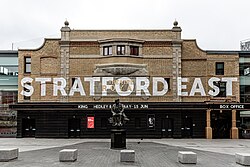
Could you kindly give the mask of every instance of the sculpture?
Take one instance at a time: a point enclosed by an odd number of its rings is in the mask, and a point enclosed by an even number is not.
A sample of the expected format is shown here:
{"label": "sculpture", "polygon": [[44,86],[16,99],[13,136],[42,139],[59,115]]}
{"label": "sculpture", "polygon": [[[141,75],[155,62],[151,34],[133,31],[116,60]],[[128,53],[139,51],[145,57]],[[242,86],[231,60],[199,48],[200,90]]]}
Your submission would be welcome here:
{"label": "sculpture", "polygon": [[116,99],[115,102],[116,103],[112,105],[111,109],[112,115],[111,122],[113,126],[120,127],[124,125],[128,120],[129,122],[129,120],[125,114],[124,112],[124,108],[123,104],[120,103],[119,99]]}

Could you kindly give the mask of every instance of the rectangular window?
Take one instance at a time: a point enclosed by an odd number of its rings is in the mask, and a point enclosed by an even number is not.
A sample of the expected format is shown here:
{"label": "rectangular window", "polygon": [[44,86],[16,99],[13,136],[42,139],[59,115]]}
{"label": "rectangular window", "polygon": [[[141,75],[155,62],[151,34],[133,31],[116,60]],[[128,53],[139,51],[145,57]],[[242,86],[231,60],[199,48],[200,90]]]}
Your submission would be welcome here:
{"label": "rectangular window", "polygon": [[88,116],[87,119],[87,128],[90,129],[94,129],[94,116]]}
{"label": "rectangular window", "polygon": [[138,56],[139,54],[139,47],[137,46],[130,46],[130,55],[134,55]]}
{"label": "rectangular window", "polygon": [[112,55],[112,46],[106,46],[104,47],[103,48],[103,55]]}
{"label": "rectangular window", "polygon": [[216,62],[216,75],[224,75],[224,62]]}
{"label": "rectangular window", "polygon": [[72,78],[72,82],[71,87],[72,87],[76,79],[77,78]]}
{"label": "rectangular window", "polygon": [[125,55],[125,46],[123,45],[118,45],[117,48],[117,55]]}
{"label": "rectangular window", "polygon": [[[24,100],[30,100],[30,96],[24,96]],[[24,91],[26,92],[30,92],[30,90],[25,88],[24,86]],[[27,85],[31,85],[31,83],[24,83]]]}
{"label": "rectangular window", "polygon": [[164,79],[168,84],[168,90],[172,90],[170,88],[170,78],[164,78]]}
{"label": "rectangular window", "polygon": [[226,97],[226,82],[220,82],[222,81],[218,82],[216,82],[213,84],[217,86],[218,87],[219,87],[220,92],[219,93],[216,97]]}
{"label": "rectangular window", "polygon": [[25,70],[24,68],[25,71],[23,72],[27,73],[31,73],[31,57],[25,57],[25,63],[24,61],[25,65]]}

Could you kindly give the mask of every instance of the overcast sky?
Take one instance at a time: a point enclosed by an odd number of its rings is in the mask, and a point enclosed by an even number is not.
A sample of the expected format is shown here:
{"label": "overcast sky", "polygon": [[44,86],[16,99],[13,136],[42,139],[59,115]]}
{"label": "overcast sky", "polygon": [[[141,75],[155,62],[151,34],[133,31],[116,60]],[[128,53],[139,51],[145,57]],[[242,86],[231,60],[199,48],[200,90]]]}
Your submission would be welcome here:
{"label": "overcast sky", "polygon": [[0,3],[0,50],[11,50],[13,42],[14,49],[21,48],[37,48],[42,45],[44,38],[60,37],[60,29],[64,24],[64,22],[67,18],[71,29],[172,29],[175,18],[179,23],[179,25],[182,29],[182,39],[196,39],[199,47],[205,50],[240,50],[240,41],[250,38],[250,23],[249,19],[250,13],[250,0],[1,0]]}

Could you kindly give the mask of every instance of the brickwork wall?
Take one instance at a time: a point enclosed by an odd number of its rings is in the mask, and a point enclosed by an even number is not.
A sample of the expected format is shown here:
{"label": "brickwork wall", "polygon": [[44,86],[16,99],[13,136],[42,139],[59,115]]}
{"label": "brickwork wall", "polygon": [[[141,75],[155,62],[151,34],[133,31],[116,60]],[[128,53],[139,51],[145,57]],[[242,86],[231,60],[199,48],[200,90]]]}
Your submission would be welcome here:
{"label": "brickwork wall", "polygon": [[[235,96],[231,97],[237,101],[239,101],[239,56],[236,54],[224,55],[226,54],[213,54],[207,53],[199,48],[198,47],[195,40],[186,40],[185,42],[184,40],[182,47],[183,47],[182,66],[183,71],[182,72],[182,77],[184,77],[189,78],[190,82],[184,84],[187,85],[187,92],[190,92],[193,82],[194,78],[202,78],[202,83],[204,87],[207,97],[200,98],[198,97],[185,97],[184,96],[183,101],[200,101],[209,100],[210,98],[208,94],[207,94],[210,89],[211,89],[208,84],[208,80],[212,77],[216,77],[220,78],[225,77],[234,77],[238,78],[238,82],[233,82],[233,95]],[[216,62],[224,62],[224,75],[216,75]]]}
{"label": "brickwork wall", "polygon": [[[45,39],[45,41],[43,45],[38,49],[32,50],[19,50],[18,53],[18,62],[19,64],[18,69],[19,73],[18,80],[18,93],[19,91],[18,100],[19,102],[23,102],[24,100],[23,96],[21,95],[20,94],[23,88],[22,89],[21,83],[21,79],[25,77],[37,78],[38,77],[48,77],[46,78],[58,77],[59,71],[59,58],[60,54],[59,47],[59,40],[57,39]],[[31,98],[31,101],[39,101],[44,98],[48,101],[54,101],[58,98],[56,97],[51,96],[41,97],[40,94],[40,84],[37,82],[33,81],[31,85],[34,87],[35,90]],[[24,57],[27,57],[25,56],[31,57],[31,74],[28,74],[24,73]],[[47,85],[47,90],[48,92],[52,91],[51,87]]]}
{"label": "brickwork wall", "polygon": [[[71,78],[76,77],[82,77],[93,76],[97,65],[108,64],[145,64],[148,72],[148,77],[152,80],[152,77],[157,77],[170,78],[170,90],[165,96],[159,97],[139,97],[135,96],[119,97],[121,101],[142,102],[172,102],[174,94],[173,91],[173,76],[175,72],[174,69],[173,59],[175,55],[171,41],[176,39],[177,37],[176,33],[171,31],[140,31],[138,30],[132,31],[77,31],[73,30],[70,34],[70,39],[79,40],[78,42],[74,41],[69,44],[69,62],[67,62],[69,66],[68,81],[71,88]],[[211,77],[235,77],[239,78],[238,66],[238,55],[209,54],[202,50],[198,47],[195,40],[186,40],[180,41],[181,47],[181,62],[179,75],[189,78],[189,82],[184,84],[188,86],[186,90],[189,94],[195,77],[196,78],[201,78],[206,94],[211,89],[208,85],[208,79]],[[61,72],[60,39],[52,39],[50,40],[46,40],[44,44],[40,49],[34,50],[19,50],[19,92],[20,94],[22,88],[20,84],[20,80],[25,76],[38,77],[49,77],[47,78],[61,77]],[[142,46],[142,56],[101,56],[100,49],[100,45],[97,40],[102,39],[109,39],[112,38],[120,38],[146,40]],[[115,101],[113,100],[119,96],[99,97],[89,97],[89,82],[82,81],[87,96],[80,96],[78,92],[73,97],[69,97],[67,101],[76,101],[80,102],[89,101],[97,101],[102,102]],[[56,97],[52,96],[53,91],[53,86],[52,82],[47,84],[47,97],[40,97],[40,84],[37,82],[33,82],[32,86],[34,86],[35,91],[31,98],[31,101],[60,101],[60,96]],[[191,97],[181,97],[181,101],[186,102],[201,102],[209,100],[210,96],[201,97],[198,93]],[[32,74],[24,74],[24,56],[31,56],[32,62]],[[215,62],[225,62],[225,76],[215,76]],[[239,97],[239,82],[235,82],[233,85],[233,93],[238,101]],[[149,91],[152,93],[152,81],[150,83]],[[19,102],[23,102],[23,96],[18,97]],[[90,41],[85,40],[90,39]]]}
{"label": "brickwork wall", "polygon": [[70,54],[73,55],[82,55],[84,52],[84,55],[99,55],[100,53],[100,47],[98,43],[99,42],[73,42],[70,46]]}
{"label": "brickwork wall", "polygon": [[47,74],[52,74],[57,75],[59,66],[59,63],[58,58],[53,58],[55,57],[51,58],[50,57],[46,58],[42,57],[40,60],[41,72],[42,75]]}
{"label": "brickwork wall", "polygon": [[72,30],[70,35],[70,39],[73,40],[80,40],[85,39],[85,40],[89,39],[94,40],[106,39],[117,38],[123,38],[138,39],[142,40],[155,39],[159,40],[160,39],[176,39],[177,37],[177,33],[170,30],[112,30],[87,30]]}
{"label": "brickwork wall", "polygon": [[172,53],[172,48],[170,47],[166,47],[158,46],[150,47],[147,46],[143,47],[143,55],[171,55]]}
{"label": "brickwork wall", "polygon": [[[151,58],[141,58],[123,57],[119,57],[119,63],[123,64],[124,63],[146,64],[148,66],[149,74],[150,77],[158,77],[171,78],[172,69],[171,68],[171,61],[168,59],[159,58],[155,59]],[[77,68],[70,68],[70,78],[77,77],[77,76],[82,77],[92,76],[96,67],[96,64],[105,64],[117,62],[118,57],[111,57],[107,58],[98,58],[92,59],[88,58],[80,59],[70,59],[70,67],[79,67]],[[162,101],[171,100],[171,96],[172,96],[171,90],[167,93],[167,97],[151,97],[146,101],[158,101],[158,100]],[[82,97],[78,94],[77,93],[74,97],[70,97],[69,101],[86,101],[86,99],[94,100],[93,99],[92,97]],[[136,101],[145,101],[145,98],[133,96],[129,96],[131,97],[121,97],[119,98],[123,100]],[[89,84],[88,82],[84,82],[84,89],[87,95],[89,95]],[[109,101],[110,97],[106,97],[101,99],[101,101]],[[152,82],[151,80],[149,88],[150,92],[152,92]]]}

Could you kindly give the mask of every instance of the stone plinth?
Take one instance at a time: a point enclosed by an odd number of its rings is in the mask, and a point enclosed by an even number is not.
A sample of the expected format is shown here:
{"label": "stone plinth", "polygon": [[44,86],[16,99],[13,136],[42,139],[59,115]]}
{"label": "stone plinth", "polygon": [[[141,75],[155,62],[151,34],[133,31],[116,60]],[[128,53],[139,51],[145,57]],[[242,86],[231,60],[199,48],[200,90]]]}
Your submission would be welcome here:
{"label": "stone plinth", "polygon": [[78,152],[78,150],[76,149],[64,149],[60,151],[59,154],[59,161],[62,162],[73,162],[77,160]]}
{"label": "stone plinth", "polygon": [[11,149],[0,149],[0,162],[3,162],[12,160],[18,158],[18,154],[19,152],[18,148],[13,148]]}
{"label": "stone plinth", "polygon": [[236,163],[243,165],[249,166],[250,164],[250,153],[236,153],[235,156]]}
{"label": "stone plinth", "polygon": [[124,129],[112,129],[111,132],[111,149],[126,149],[126,130]]}
{"label": "stone plinth", "polygon": [[178,154],[178,161],[184,164],[196,164],[197,162],[197,154],[193,152],[189,151],[179,151]]}
{"label": "stone plinth", "polygon": [[120,162],[134,162],[135,160],[135,151],[133,150],[121,150],[120,153]]}

